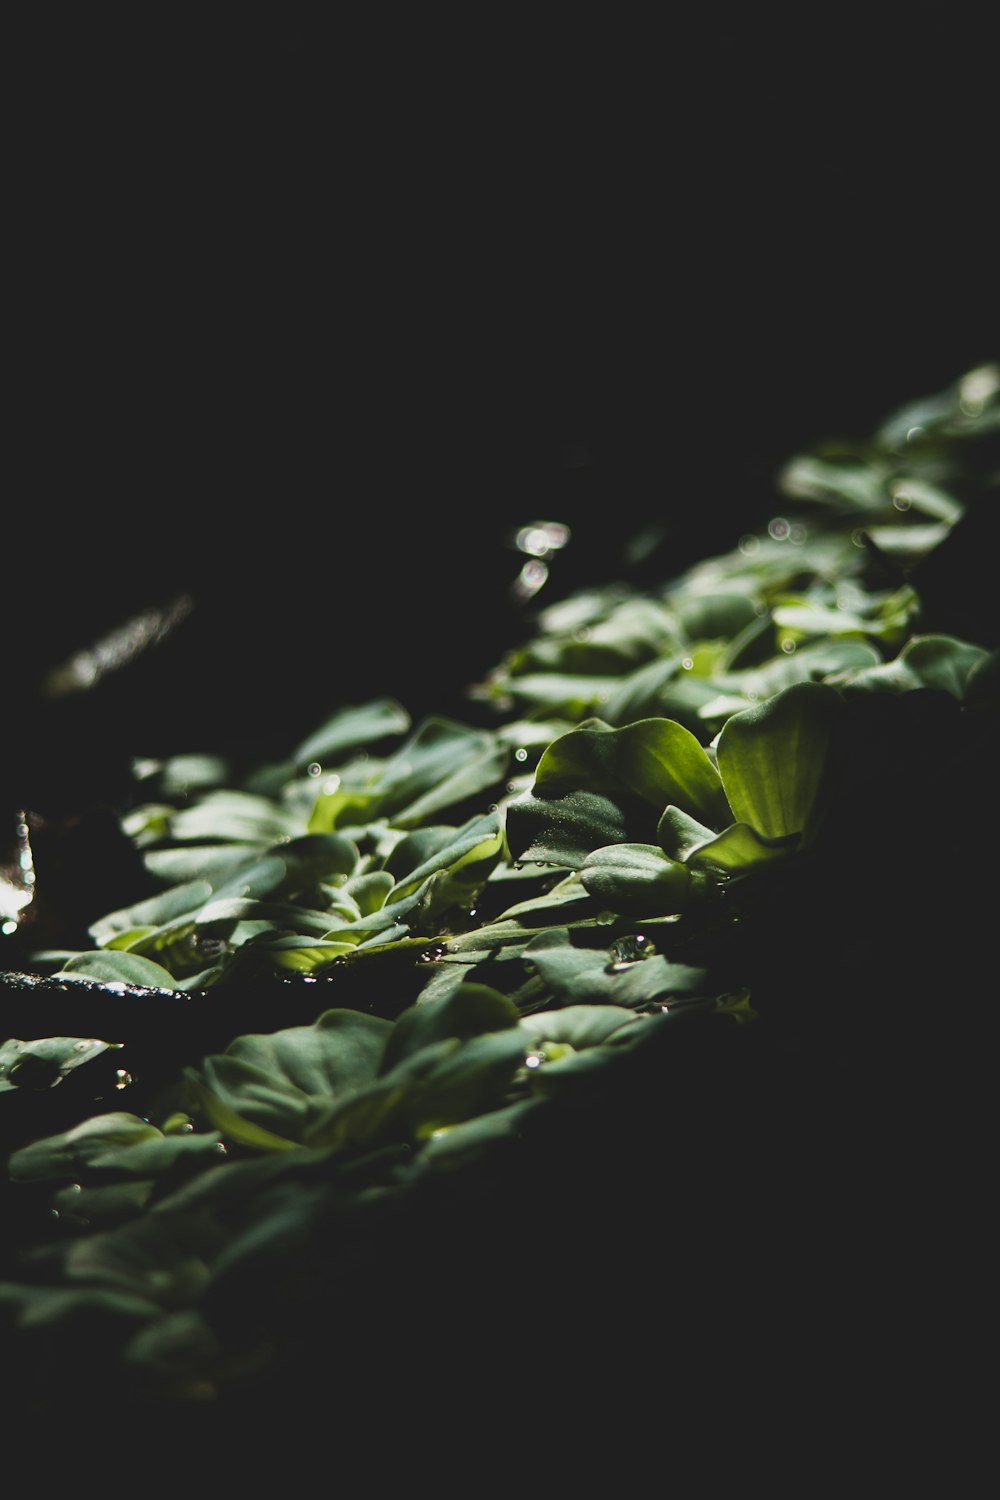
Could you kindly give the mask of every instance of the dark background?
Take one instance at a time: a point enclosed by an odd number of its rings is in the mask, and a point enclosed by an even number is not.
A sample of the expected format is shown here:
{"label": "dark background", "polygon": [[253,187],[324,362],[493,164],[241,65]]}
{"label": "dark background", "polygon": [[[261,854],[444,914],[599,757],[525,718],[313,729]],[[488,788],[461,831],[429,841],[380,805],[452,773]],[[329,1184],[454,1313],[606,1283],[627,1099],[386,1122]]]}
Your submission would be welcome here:
{"label": "dark background", "polygon": [[[996,352],[984,35],[973,11],[920,3],[893,17],[837,8],[791,24],[782,11],[716,8],[704,21],[681,12],[664,24],[511,21],[486,14],[475,25],[395,16],[368,23],[295,7],[239,17],[62,17],[10,27],[7,67],[16,107],[9,230],[17,258],[7,303],[14,382],[11,465],[5,512],[8,707],[31,763],[53,740],[37,686],[54,664],[140,611],[190,600],[187,619],[137,667],[91,696],[98,733],[139,754],[224,743],[286,745],[341,703],[392,692],[414,712],[460,710],[462,695],[530,625],[509,591],[521,561],[508,544],[513,527],[540,516],[568,522],[573,537],[535,603],[627,570],[626,544],[649,525],[664,531],[666,571],[732,543],[771,512],[775,471],[792,453],[827,436],[863,437],[896,406],[939,389]],[[80,756],[90,731],[79,714],[66,731]]]}

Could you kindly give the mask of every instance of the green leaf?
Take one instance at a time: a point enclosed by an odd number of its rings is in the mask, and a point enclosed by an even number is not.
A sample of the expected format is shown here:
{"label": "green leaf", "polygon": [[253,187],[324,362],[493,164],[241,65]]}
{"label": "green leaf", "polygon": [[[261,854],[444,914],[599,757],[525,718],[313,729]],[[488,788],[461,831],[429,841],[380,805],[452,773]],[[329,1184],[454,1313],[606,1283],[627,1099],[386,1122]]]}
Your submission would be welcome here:
{"label": "green leaf", "polygon": [[[449,837],[442,840],[423,861],[398,880],[393,899],[399,900],[414,892],[435,873],[447,871],[454,875],[466,866],[474,865],[481,866],[478,878],[485,879],[489,869],[501,853],[503,840],[499,815],[494,812],[472,818],[460,828],[447,830]],[[405,867],[405,846],[397,846],[389,862],[389,867]]]}
{"label": "green leaf", "polygon": [[658,715],[677,721],[687,727],[698,725],[700,709],[718,695],[718,689],[711,679],[695,675],[684,668],[684,655],[654,660],[620,680],[600,707],[601,716],[612,725],[623,726],[642,718]]}
{"label": "green leaf", "polygon": [[743,874],[754,868],[788,856],[798,847],[801,836],[797,833],[778,838],[766,838],[746,823],[735,823],[721,833],[690,852],[687,857],[692,865],[726,872],[731,875]]}
{"label": "green leaf", "polygon": [[668,596],[687,638],[690,642],[720,639],[728,640],[737,635],[756,619],[757,610],[754,598],[743,589],[691,589]]}
{"label": "green leaf", "polygon": [[587,892],[608,909],[619,913],[650,916],[674,914],[687,910],[699,894],[697,879],[688,867],[670,858],[655,844],[621,843],[594,850],[588,855],[580,869],[580,878]]}
{"label": "green leaf", "polygon": [[92,1038],[52,1037],[32,1040],[7,1039],[0,1047],[0,1093],[25,1087],[34,1088],[55,1086],[73,1070],[107,1051],[121,1045]]}
{"label": "green leaf", "polygon": [[[539,934],[524,950],[524,961],[532,965],[557,1001],[564,1006],[601,1005],[634,1008],[655,1003],[666,1003],[672,998],[687,998],[713,993],[706,970],[670,960],[655,951],[633,963],[622,963],[612,956],[612,949],[574,943],[569,932],[564,929]],[[527,1024],[531,1018],[525,1016],[522,1024]]]}
{"label": "green leaf", "polygon": [[619,678],[611,674],[591,675],[549,672],[500,677],[503,691],[519,702],[530,706],[530,711],[556,715],[572,720],[579,720],[603,707],[604,703],[618,686]]}
{"label": "green leaf", "polygon": [[257,846],[241,842],[222,842],[207,844],[185,845],[143,850],[143,862],[146,868],[155,878],[171,884],[204,879],[214,891],[235,876],[239,870],[251,867],[266,848],[266,841]]}
{"label": "green leaf", "polygon": [[130,906],[110,913],[94,922],[89,929],[89,935],[98,946],[103,947],[135,929],[146,928],[154,929],[194,915],[212,895],[212,888],[208,881],[202,879],[187,882]]}
{"label": "green leaf", "polygon": [[467,1040],[483,1033],[508,1029],[518,1024],[520,1018],[516,1006],[504,995],[487,985],[471,982],[461,984],[455,992],[438,1001],[419,1003],[403,1012],[397,1020],[385,1049],[380,1071],[384,1073],[395,1067],[401,1060],[445,1039]]}
{"label": "green leaf", "polygon": [[258,843],[270,845],[283,838],[301,833],[302,829],[295,819],[267,798],[239,790],[220,789],[210,793],[191,806],[179,810],[171,820],[171,836],[178,842],[197,841]]}
{"label": "green leaf", "polygon": [[507,812],[507,837],[512,854],[520,861],[533,861],[579,869],[591,849],[627,839],[637,823],[644,832],[644,819],[636,814],[631,806],[622,806],[611,797],[584,790],[575,790],[552,797],[541,798],[529,793],[509,806]]}
{"label": "green leaf", "polygon": [[167,1135],[157,1132],[156,1136],[114,1146],[99,1155],[92,1157],[88,1164],[91,1170],[100,1169],[129,1174],[139,1179],[154,1178],[171,1171],[183,1160],[191,1164],[202,1162],[215,1162],[225,1154],[225,1146],[221,1143],[217,1134],[191,1133],[183,1135]]}
{"label": "green leaf", "polygon": [[669,805],[664,811],[657,828],[658,844],[671,859],[685,861],[695,850],[715,837],[715,832],[680,809]]}
{"label": "green leaf", "polygon": [[695,736],[673,720],[648,718],[615,730],[593,720],[557,740],[541,755],[532,790],[509,805],[507,812],[508,843],[516,860],[543,860],[578,868],[592,849],[624,841],[649,842],[664,808],[672,803],[707,822],[728,821],[728,810],[718,771]]}
{"label": "green leaf", "polygon": [[410,728],[410,716],[397,701],[382,697],[358,706],[339,710],[301,742],[292,755],[293,764],[300,770],[315,762],[323,765],[338,764],[345,754],[374,744],[388,737],[404,733]]}
{"label": "green leaf", "polygon": [[103,950],[98,952],[82,952],[69,959],[54,977],[61,979],[95,981],[117,984],[126,984],[171,991],[176,988],[174,977],[166,968],[140,955],[125,951]]}
{"label": "green leaf", "polygon": [[355,1091],[375,1078],[393,1023],[361,1012],[333,1010],[325,1012],[313,1025],[276,1032],[238,1037],[222,1054],[205,1058],[197,1069],[189,1069],[185,1075],[216,1127],[249,1145],[280,1150],[299,1138],[312,1113],[332,1098]]}
{"label": "green leaf", "polygon": [[781,486],[785,493],[796,498],[837,504],[849,513],[885,512],[891,504],[887,490],[887,473],[882,467],[852,459],[833,461],[812,455],[801,455],[790,461],[781,474]]}
{"label": "green leaf", "polygon": [[494,785],[503,777],[507,762],[508,750],[492,733],[471,729],[447,719],[429,717],[393,756],[383,761],[367,760],[345,767],[338,785],[317,798],[309,823],[309,832],[326,832],[353,823],[370,823],[380,817],[390,818],[397,827],[412,827]]}
{"label": "green leaf", "polygon": [[416,1137],[426,1137],[442,1127],[467,1120],[503,1105],[515,1075],[524,1062],[530,1040],[520,1025],[478,1034],[440,1054],[429,1072],[421,1079],[419,1087],[408,1091],[404,1099],[403,1110],[410,1130]]}
{"label": "green leaf", "polygon": [[918,680],[922,686],[948,692],[960,701],[964,699],[968,680],[971,673],[988,657],[987,649],[944,634],[914,635],[901,650],[899,660]]}
{"label": "green leaf", "polygon": [[14,1152],[8,1162],[8,1170],[14,1180],[21,1181],[76,1176],[94,1162],[110,1156],[124,1147],[161,1138],[161,1132],[147,1121],[127,1112],[110,1112],[86,1120],[64,1132],[27,1145]]}
{"label": "green leaf", "polygon": [[536,1013],[523,1018],[521,1024],[532,1036],[538,1046],[543,1048],[547,1042],[571,1046],[575,1051],[602,1045],[624,1026],[634,1024],[638,1018],[631,1012],[616,1006],[594,1004],[590,1005],[571,1005],[559,1010]]}
{"label": "green leaf", "polygon": [[348,938],[314,938],[296,935],[278,935],[258,938],[242,947],[234,958],[237,973],[249,978],[262,974],[286,971],[308,975],[323,969],[340,959],[356,951],[359,941],[352,935]]}
{"label": "green leaf", "polygon": [[867,535],[879,550],[888,556],[909,559],[922,559],[940,545],[949,535],[951,528],[949,523],[940,522],[924,524],[905,524],[872,526],[867,529]]}
{"label": "green leaf", "polygon": [[989,654],[984,648],[945,634],[929,634],[912,636],[893,661],[843,674],[837,684],[851,691],[905,692],[928,688],[946,692],[960,701],[964,701],[968,685]]}
{"label": "green leaf", "polygon": [[844,706],[837,690],[819,683],[806,682],[794,685],[763,704],[734,715],[721,730],[717,744],[717,760],[726,792],[737,821],[746,823],[769,839],[804,832],[819,793],[832,729]]}

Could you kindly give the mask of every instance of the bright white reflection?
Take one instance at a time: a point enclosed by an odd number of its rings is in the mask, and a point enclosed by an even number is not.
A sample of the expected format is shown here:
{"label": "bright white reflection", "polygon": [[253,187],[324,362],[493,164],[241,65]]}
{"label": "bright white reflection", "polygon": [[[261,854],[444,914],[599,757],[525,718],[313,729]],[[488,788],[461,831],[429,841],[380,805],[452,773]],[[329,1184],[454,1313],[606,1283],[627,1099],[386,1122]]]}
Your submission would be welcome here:
{"label": "bright white reflection", "polygon": [[36,879],[28,826],[23,812],[19,812],[15,824],[15,855],[7,862],[6,872],[0,871],[0,932],[8,936],[16,930],[22,912],[33,900]]}
{"label": "bright white reflection", "polygon": [[545,563],[535,559],[531,559],[524,564],[514,585],[514,593],[517,598],[523,601],[529,599],[541,588],[548,578],[548,568]]}
{"label": "bright white reflection", "polygon": [[1000,366],[988,365],[969,372],[960,382],[959,390],[960,398],[960,407],[964,415],[972,417],[980,415],[986,403],[1000,391]]}
{"label": "bright white reflection", "polygon": [[85,692],[109,674],[126,666],[144,652],[162,642],[191,612],[194,606],[191,598],[183,594],[164,608],[155,608],[142,613],[125,622],[89,647],[77,653],[68,661],[51,670],[43,683],[47,697],[58,698],[72,693]]}
{"label": "bright white reflection", "polygon": [[550,521],[537,521],[519,529],[516,535],[516,545],[519,550],[532,556],[541,558],[564,547],[570,539],[570,529],[562,523]]}

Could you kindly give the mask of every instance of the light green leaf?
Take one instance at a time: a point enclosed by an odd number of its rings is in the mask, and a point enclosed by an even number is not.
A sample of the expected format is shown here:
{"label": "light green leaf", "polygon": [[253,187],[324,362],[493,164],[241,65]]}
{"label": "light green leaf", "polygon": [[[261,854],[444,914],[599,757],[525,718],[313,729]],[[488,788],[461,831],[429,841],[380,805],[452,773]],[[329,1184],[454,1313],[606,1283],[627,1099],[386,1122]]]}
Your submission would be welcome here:
{"label": "light green leaf", "polygon": [[718,764],[730,804],[738,822],[744,822],[768,838],[782,838],[805,830],[818,795],[833,727],[844,706],[837,690],[819,683],[804,682],[790,687],[763,704],[731,717],[721,731],[717,743]]}
{"label": "light green leaf", "polygon": [[209,793],[191,806],[179,810],[171,820],[171,836],[179,843],[209,839],[215,842],[235,842],[272,844],[283,838],[301,833],[302,829],[295,819],[268,798],[234,789],[220,789]]}
{"label": "light green leaf", "polygon": [[98,946],[106,947],[115,939],[139,928],[155,929],[185,918],[191,918],[211,896],[212,888],[207,880],[189,881],[130,906],[110,913],[94,922],[89,929],[89,935]]}
{"label": "light green leaf", "polygon": [[797,833],[778,838],[766,838],[746,823],[736,823],[689,853],[687,857],[691,864],[700,868],[717,869],[732,875],[738,875],[777,859],[785,858],[798,847],[801,836]]}
{"label": "light green leaf", "polygon": [[706,822],[728,821],[728,809],[718,771],[695,736],[673,720],[648,718],[615,730],[592,720],[554,742],[541,756],[531,792],[508,805],[507,814],[508,842],[515,859],[542,860],[578,867],[592,849],[618,842],[649,842],[664,808],[672,803]]}

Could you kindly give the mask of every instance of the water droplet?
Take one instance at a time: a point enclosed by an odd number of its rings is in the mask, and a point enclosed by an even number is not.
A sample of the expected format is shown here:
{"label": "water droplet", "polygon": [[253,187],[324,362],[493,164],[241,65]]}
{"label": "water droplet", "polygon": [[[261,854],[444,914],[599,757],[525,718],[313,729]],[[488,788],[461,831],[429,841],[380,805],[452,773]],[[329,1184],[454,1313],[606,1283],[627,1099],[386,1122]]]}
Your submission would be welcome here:
{"label": "water droplet", "polygon": [[645,934],[638,933],[621,937],[612,943],[608,951],[609,967],[613,970],[624,969],[657,953],[655,945]]}
{"label": "water droplet", "polygon": [[322,772],[322,767],[319,762],[314,761],[307,766],[307,774],[311,777],[318,777]]}
{"label": "water droplet", "polygon": [[124,1089],[134,1082],[134,1077],[131,1073],[124,1069],[116,1069],[116,1075],[115,1088],[119,1090]]}
{"label": "water droplet", "polygon": [[916,442],[924,435],[925,431],[924,427],[920,425],[915,425],[907,430],[906,437],[906,442]]}
{"label": "water droplet", "polygon": [[740,537],[738,544],[738,548],[741,553],[747,556],[751,556],[755,554],[759,551],[761,543],[758,536],[751,534],[746,534]]}
{"label": "water droplet", "polygon": [[791,530],[791,526],[787,519],[781,516],[776,516],[769,521],[768,528],[768,534],[773,540],[780,541],[788,540]]}
{"label": "water droplet", "polygon": [[515,760],[522,762],[526,761],[528,758],[528,750],[524,747],[520,747],[515,750],[514,755]]}
{"label": "water droplet", "polygon": [[681,665],[684,670],[692,670],[694,665],[692,657],[686,656],[681,660]]}
{"label": "water droplet", "polygon": [[537,1051],[527,1054],[524,1065],[528,1068],[534,1069],[540,1066],[543,1062],[547,1060],[544,1052]]}
{"label": "water droplet", "polygon": [[866,544],[866,534],[862,528],[855,528],[851,534],[851,538],[853,545],[860,548],[864,548]]}
{"label": "water droplet", "polygon": [[18,925],[16,921],[9,919],[4,921],[0,926],[0,931],[5,935],[11,935],[15,933]]}
{"label": "water droplet", "polygon": [[807,539],[808,533],[806,526],[800,523],[794,523],[790,528],[788,539],[794,545],[803,545]]}
{"label": "water droplet", "polygon": [[912,504],[910,496],[905,489],[897,489],[893,496],[893,504],[896,509],[902,512],[909,510]]}
{"label": "water droplet", "polygon": [[786,639],[781,642],[781,650],[786,654],[792,654],[796,649],[796,644],[794,640]]}

